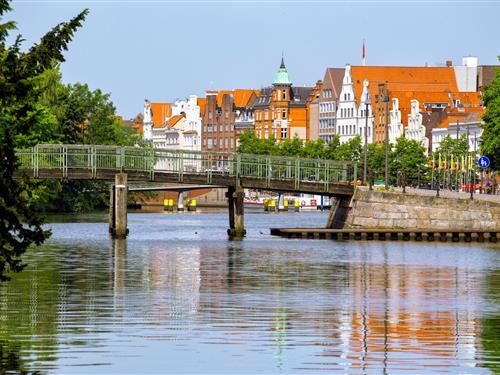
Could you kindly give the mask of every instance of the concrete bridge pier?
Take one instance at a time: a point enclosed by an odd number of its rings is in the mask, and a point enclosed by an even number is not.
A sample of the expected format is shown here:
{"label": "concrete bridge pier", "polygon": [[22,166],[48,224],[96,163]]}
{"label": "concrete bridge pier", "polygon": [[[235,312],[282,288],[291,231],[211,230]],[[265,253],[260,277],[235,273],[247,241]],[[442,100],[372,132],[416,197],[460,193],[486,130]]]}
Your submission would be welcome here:
{"label": "concrete bridge pier", "polygon": [[285,211],[285,197],[283,193],[279,193],[278,202],[278,211]]}
{"label": "concrete bridge pier", "polygon": [[331,207],[328,218],[326,228],[341,229],[344,227],[347,217],[349,210],[349,205],[352,197],[348,196],[346,197],[338,197],[332,198]]}
{"label": "concrete bridge pier", "polygon": [[124,238],[128,235],[127,222],[127,205],[128,195],[127,174],[123,173],[115,174],[115,184],[110,186],[109,224],[109,230],[114,238]]}
{"label": "concrete bridge pier", "polygon": [[179,192],[178,197],[177,211],[180,212],[184,211],[184,194],[181,190],[181,192]]}
{"label": "concrete bridge pier", "polygon": [[230,238],[235,240],[242,239],[246,235],[246,231],[244,228],[244,213],[243,204],[244,192],[242,188],[238,186],[239,187],[229,187],[227,193],[229,212],[229,221],[230,227],[227,232]]}

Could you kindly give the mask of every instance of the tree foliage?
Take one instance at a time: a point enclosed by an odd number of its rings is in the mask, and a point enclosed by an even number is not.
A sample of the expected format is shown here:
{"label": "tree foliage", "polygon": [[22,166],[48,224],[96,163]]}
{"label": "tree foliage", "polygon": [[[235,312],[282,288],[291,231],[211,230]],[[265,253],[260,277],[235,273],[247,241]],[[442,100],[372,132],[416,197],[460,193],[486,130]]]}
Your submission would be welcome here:
{"label": "tree foliage", "polygon": [[425,154],[425,149],[419,142],[402,137],[398,138],[394,147],[391,153],[391,160],[390,165],[392,170],[399,174],[399,181],[403,188],[410,183],[416,181],[423,173],[427,168],[427,158]]}
{"label": "tree foliage", "polygon": [[[50,130],[54,128],[54,120],[40,103],[41,93],[37,84],[37,77],[52,66],[54,61],[64,62],[63,54],[76,29],[80,27],[86,16],[87,9],[68,22],[61,23],[44,35],[39,43],[34,45],[26,52],[21,51],[22,38],[18,35],[13,45],[7,45],[6,40],[11,30],[15,29],[14,22],[0,23],[0,159],[2,163],[0,174],[0,280],[8,280],[7,271],[19,272],[24,267],[20,257],[31,244],[41,244],[49,235],[48,231],[43,230],[41,218],[34,211],[32,182],[26,176],[20,179],[14,179],[18,164],[15,154],[16,143],[22,137],[28,138],[22,142],[35,142],[46,130],[42,126],[44,121]],[[0,0],[0,20],[11,9],[8,0]]]}
{"label": "tree foliage", "polygon": [[[237,152],[295,157],[349,161],[353,161],[357,163],[358,168],[362,168],[364,161],[364,150],[361,137],[357,135],[341,145],[339,136],[335,135],[327,144],[322,140],[304,142],[297,137],[279,142],[273,137],[267,140],[259,138],[254,132],[248,131],[241,135],[239,139],[240,144]],[[416,184],[418,179],[422,180],[427,170],[427,158],[425,154],[425,148],[418,142],[401,137],[397,141],[395,145],[389,145],[388,160],[390,180],[394,183],[399,180],[401,185],[410,184]],[[368,174],[375,179],[383,177],[385,169],[385,144],[368,144],[367,165]],[[462,147],[462,139],[458,145]]]}
{"label": "tree foliage", "polygon": [[447,157],[451,156],[460,157],[467,155],[467,147],[468,149],[467,139],[465,133],[457,139],[453,138],[449,135],[445,136],[439,144],[439,148],[436,153]]}
{"label": "tree foliage", "polygon": [[492,82],[485,86],[483,98],[484,104],[486,107],[486,111],[483,116],[484,123],[483,130],[481,148],[482,153],[490,158],[491,162],[491,168],[494,170],[500,170],[500,70],[498,70],[495,77]]}

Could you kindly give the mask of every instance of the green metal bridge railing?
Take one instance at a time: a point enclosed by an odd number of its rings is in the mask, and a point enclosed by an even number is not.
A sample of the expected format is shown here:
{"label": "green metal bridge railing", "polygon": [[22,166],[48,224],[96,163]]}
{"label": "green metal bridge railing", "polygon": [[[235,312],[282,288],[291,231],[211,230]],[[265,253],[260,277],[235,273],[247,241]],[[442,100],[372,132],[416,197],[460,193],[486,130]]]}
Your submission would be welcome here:
{"label": "green metal bridge railing", "polygon": [[165,173],[178,174],[178,182],[183,182],[185,174],[197,174],[206,175],[206,184],[211,184],[213,175],[223,175],[234,178],[253,178],[266,180],[269,187],[272,180],[280,180],[293,181],[295,189],[300,189],[301,182],[313,182],[324,185],[324,189],[328,190],[329,184],[343,184],[350,185],[357,180],[356,164],[352,162],[248,154],[176,150],[130,147],[91,145],[71,145],[41,144],[31,148],[17,150],[16,154],[20,163],[20,169],[32,170],[34,178],[39,177],[39,170],[59,170],[66,178],[69,170],[88,170],[94,178],[98,170],[110,170],[128,172],[147,172],[150,176],[150,180],[154,180],[155,173]]}

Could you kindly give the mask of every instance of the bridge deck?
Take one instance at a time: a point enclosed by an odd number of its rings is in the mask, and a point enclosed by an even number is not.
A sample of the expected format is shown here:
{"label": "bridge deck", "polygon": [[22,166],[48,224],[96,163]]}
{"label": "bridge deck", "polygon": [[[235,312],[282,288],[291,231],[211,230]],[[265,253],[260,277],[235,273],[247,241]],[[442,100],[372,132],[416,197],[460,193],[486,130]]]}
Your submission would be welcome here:
{"label": "bridge deck", "polygon": [[20,161],[20,169],[32,177],[43,179],[92,179],[112,181],[117,172],[127,173],[129,181],[151,181],[163,183],[193,184],[215,186],[234,187],[238,184],[245,188],[260,189],[340,196],[352,195],[356,178],[356,163],[338,161],[294,158],[257,155],[163,150],[146,148],[80,145],[39,145],[30,149],[20,150],[16,153]]}

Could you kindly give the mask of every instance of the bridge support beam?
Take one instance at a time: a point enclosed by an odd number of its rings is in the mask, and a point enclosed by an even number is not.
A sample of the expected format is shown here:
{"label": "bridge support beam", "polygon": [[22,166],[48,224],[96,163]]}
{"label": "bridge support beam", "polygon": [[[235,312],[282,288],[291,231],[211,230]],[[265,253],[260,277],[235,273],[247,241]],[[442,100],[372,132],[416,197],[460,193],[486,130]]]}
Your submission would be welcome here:
{"label": "bridge support beam", "polygon": [[346,221],[350,203],[352,197],[337,197],[333,199],[327,222],[326,228],[341,229],[344,227]]}
{"label": "bridge support beam", "polygon": [[127,174],[123,173],[115,174],[115,184],[110,187],[110,197],[109,220],[109,230],[114,238],[124,238],[128,235],[127,222],[127,203],[128,197]]}
{"label": "bridge support beam", "polygon": [[227,193],[229,212],[229,221],[230,227],[227,232],[230,238],[236,240],[241,239],[245,236],[246,232],[244,228],[244,213],[243,204],[244,192],[242,188],[238,186],[239,187],[229,187]]}

